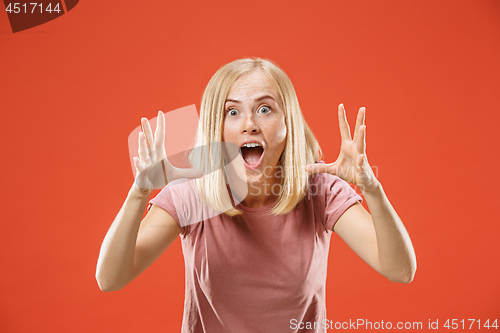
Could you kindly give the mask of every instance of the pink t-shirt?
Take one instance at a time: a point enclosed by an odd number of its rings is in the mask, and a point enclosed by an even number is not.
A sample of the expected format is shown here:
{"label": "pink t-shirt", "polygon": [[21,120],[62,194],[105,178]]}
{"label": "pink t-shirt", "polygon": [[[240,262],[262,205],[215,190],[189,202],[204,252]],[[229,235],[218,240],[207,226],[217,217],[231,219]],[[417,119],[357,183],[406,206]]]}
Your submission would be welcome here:
{"label": "pink t-shirt", "polygon": [[[362,199],[347,183],[339,178],[328,174],[313,174],[310,181],[310,193],[289,214],[274,216],[269,213],[274,205],[258,208],[251,208],[238,205],[243,214],[235,217],[207,212],[207,208],[201,208],[194,181],[188,180],[164,188],[150,203],[169,211],[181,228],[181,239],[186,271],[185,300],[182,333],[193,333],[206,332],[210,333],[235,332],[240,333],[279,332],[325,332],[321,325],[326,317],[325,291],[329,248],[331,232],[338,218],[351,206]],[[317,324],[314,330],[299,329],[299,322]]]}

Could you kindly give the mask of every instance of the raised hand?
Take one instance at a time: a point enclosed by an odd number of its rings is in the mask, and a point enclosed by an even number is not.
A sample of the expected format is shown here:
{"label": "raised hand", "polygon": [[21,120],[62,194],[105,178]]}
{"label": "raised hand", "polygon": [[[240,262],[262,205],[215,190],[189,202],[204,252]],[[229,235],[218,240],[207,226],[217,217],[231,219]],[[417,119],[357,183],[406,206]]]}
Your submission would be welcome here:
{"label": "raised hand", "polygon": [[368,162],[366,155],[366,125],[364,124],[366,111],[364,107],[360,108],[357,118],[354,134],[354,138],[351,138],[350,128],[346,118],[345,110],[343,104],[339,104],[338,113],[340,132],[342,141],[339,155],[336,161],[330,164],[311,164],[306,166],[306,171],[312,173],[329,173],[337,176],[348,182],[352,183],[358,186],[362,192],[377,187],[378,182]]}
{"label": "raised hand", "polygon": [[187,178],[191,179],[203,176],[201,171],[193,169],[184,169],[173,167],[169,162],[167,158],[164,144],[165,138],[165,120],[163,112],[159,111],[157,121],[157,127],[153,138],[151,127],[147,118],[142,118],[141,123],[143,131],[139,133],[139,157],[134,157],[134,162],[137,172],[135,184],[141,191],[157,189],[163,187],[168,183],[177,179],[183,178]]}

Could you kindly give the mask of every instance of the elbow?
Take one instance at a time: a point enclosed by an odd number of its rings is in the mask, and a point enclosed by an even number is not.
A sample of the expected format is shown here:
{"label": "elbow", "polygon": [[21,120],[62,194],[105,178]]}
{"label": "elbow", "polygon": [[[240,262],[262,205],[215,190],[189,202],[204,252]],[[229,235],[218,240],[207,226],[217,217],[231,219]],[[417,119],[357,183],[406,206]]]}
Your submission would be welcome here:
{"label": "elbow", "polygon": [[386,276],[390,281],[398,283],[408,284],[412,282],[414,278],[416,271],[416,262],[415,264],[402,271],[394,272],[394,274],[386,275]]}
{"label": "elbow", "polygon": [[124,286],[119,286],[108,279],[102,276],[97,272],[95,277],[98,285],[99,289],[104,292],[108,292],[117,291],[123,289]]}
{"label": "elbow", "polygon": [[118,287],[114,286],[111,284],[103,282],[101,282],[98,280],[97,282],[100,290],[104,292],[109,292],[121,290],[124,287]]}
{"label": "elbow", "polygon": [[414,274],[401,274],[400,276],[394,277],[388,277],[389,280],[396,283],[408,284],[412,282],[414,277]]}
{"label": "elbow", "polygon": [[98,282],[99,289],[104,292],[110,292],[119,290],[122,288],[114,288],[114,287],[110,285],[102,284]]}
{"label": "elbow", "polygon": [[413,255],[398,261],[386,266],[384,270],[382,270],[384,276],[393,282],[407,284],[411,283],[413,281],[417,268],[417,261],[413,252]]}

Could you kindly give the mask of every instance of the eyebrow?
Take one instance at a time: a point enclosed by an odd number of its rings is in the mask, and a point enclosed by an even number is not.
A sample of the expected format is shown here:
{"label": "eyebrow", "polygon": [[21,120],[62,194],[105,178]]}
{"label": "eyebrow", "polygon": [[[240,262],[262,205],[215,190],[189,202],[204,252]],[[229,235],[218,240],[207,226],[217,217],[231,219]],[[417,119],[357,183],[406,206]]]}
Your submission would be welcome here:
{"label": "eyebrow", "polygon": [[[259,97],[254,101],[259,102],[265,99],[269,98],[275,101],[275,100],[272,96],[268,95],[264,95],[260,97]],[[230,102],[241,103],[241,101],[232,99],[226,99],[226,102]]]}

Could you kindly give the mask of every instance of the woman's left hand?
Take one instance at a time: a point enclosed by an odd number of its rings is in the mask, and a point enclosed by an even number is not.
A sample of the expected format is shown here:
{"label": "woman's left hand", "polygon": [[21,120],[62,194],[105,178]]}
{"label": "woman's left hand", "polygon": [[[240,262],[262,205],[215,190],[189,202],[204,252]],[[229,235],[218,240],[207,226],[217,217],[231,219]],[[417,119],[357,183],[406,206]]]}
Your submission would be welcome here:
{"label": "woman's left hand", "polygon": [[354,134],[354,138],[351,138],[350,128],[346,118],[344,106],[340,104],[338,110],[339,125],[342,143],[339,156],[335,162],[330,164],[311,164],[306,166],[306,171],[312,173],[329,173],[337,176],[348,182],[352,183],[358,186],[363,193],[376,188],[379,184],[368,162],[366,155],[366,125],[364,125],[365,115],[366,111],[364,107],[360,108],[357,118]]}

